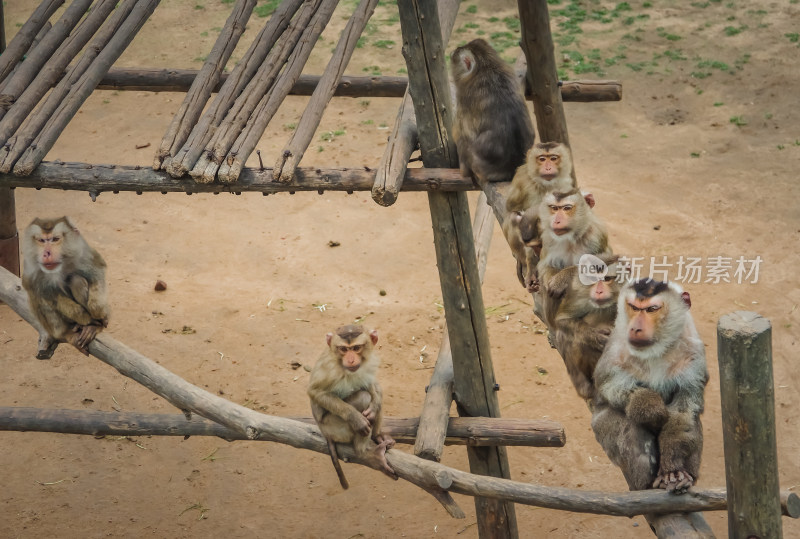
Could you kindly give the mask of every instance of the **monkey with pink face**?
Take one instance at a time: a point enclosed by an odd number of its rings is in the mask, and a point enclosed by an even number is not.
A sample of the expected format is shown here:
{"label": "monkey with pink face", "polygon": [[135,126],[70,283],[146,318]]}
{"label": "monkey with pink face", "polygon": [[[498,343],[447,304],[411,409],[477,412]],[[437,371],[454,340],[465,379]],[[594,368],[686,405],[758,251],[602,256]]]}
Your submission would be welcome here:
{"label": "monkey with pink face", "polygon": [[697,481],[700,466],[703,438],[700,416],[704,408],[704,389],[708,379],[703,342],[698,335],[689,310],[691,304],[689,295],[676,284],[645,279],[627,283],[620,292],[615,326],[594,372],[596,393],[593,405],[592,427],[596,438],[612,461],[621,468],[631,490],[661,488],[682,493]]}

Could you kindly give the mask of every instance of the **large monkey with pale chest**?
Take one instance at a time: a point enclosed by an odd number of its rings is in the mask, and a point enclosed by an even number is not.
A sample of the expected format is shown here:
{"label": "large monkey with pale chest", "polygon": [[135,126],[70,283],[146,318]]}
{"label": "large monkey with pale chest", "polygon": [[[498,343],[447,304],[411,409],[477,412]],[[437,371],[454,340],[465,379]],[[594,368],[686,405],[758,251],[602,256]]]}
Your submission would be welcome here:
{"label": "large monkey with pale chest", "polygon": [[106,264],[100,254],[88,244],[73,223],[66,216],[55,219],[35,219],[26,229],[23,235],[22,248],[24,259],[22,285],[27,292],[31,308],[47,334],[40,335],[38,359],[50,359],[59,342],[68,342],[88,356],[88,346],[100,331],[108,325],[109,313],[105,276]]}
{"label": "large monkey with pale chest", "polygon": [[371,460],[385,473],[396,480],[396,474],[386,460],[384,452],[394,446],[395,442],[389,435],[382,432],[382,392],[377,380],[377,373],[380,361],[373,348],[379,338],[376,330],[366,332],[361,325],[345,325],[326,335],[327,348],[321,355],[311,372],[308,390],[314,418],[327,442],[330,454],[342,487],[346,490],[349,486],[339,462],[335,443],[350,443],[358,457]]}
{"label": "large monkey with pale chest", "polygon": [[658,488],[681,492],[694,485],[698,477],[703,443],[703,436],[700,416],[704,408],[704,389],[708,379],[704,349],[689,312],[690,296],[675,284],[644,279],[626,284],[620,292],[615,327],[594,372],[596,391],[593,410],[592,427],[596,438],[612,461],[621,468],[631,490]]}

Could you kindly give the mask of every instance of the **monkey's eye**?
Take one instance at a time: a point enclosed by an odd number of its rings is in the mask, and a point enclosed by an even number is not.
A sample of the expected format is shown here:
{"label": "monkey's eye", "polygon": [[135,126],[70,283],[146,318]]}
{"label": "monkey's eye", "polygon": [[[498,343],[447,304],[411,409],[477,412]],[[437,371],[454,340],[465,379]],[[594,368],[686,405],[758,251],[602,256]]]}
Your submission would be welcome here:
{"label": "monkey's eye", "polygon": [[559,209],[559,207],[554,205],[550,205],[549,208],[552,213],[554,213],[558,211]]}
{"label": "monkey's eye", "polygon": [[658,311],[661,307],[660,305],[653,305],[646,308],[646,312],[651,313]]}
{"label": "monkey's eye", "polygon": [[555,155],[551,156],[550,155],[550,160],[554,162],[557,162],[559,160],[559,156]]}
{"label": "monkey's eye", "polygon": [[562,207],[563,210],[569,212],[567,211],[571,211],[573,208],[573,206],[572,205],[566,205]]}
{"label": "monkey's eye", "polygon": [[547,158],[546,156],[538,156],[537,159],[540,163],[546,162]]}
{"label": "monkey's eye", "polygon": [[362,349],[363,349],[363,345],[355,345],[350,348],[353,352],[357,353],[361,353]]}
{"label": "monkey's eye", "polygon": [[606,275],[604,279],[605,282],[610,282],[616,279],[616,276],[608,275]]}
{"label": "monkey's eye", "polygon": [[47,243],[45,242],[47,241],[43,238],[36,238],[36,241],[41,244]]}
{"label": "monkey's eye", "polygon": [[336,348],[339,350],[338,351],[342,354],[344,354],[348,351],[348,347],[346,346],[340,346]]}

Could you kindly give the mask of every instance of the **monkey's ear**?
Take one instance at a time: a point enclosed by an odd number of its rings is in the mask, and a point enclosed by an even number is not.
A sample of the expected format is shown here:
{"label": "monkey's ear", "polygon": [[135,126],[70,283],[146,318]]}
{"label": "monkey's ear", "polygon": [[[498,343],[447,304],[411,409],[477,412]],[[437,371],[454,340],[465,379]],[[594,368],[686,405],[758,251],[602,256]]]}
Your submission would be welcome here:
{"label": "monkey's ear", "polygon": [[369,334],[372,344],[374,345],[377,343],[378,339],[378,334],[377,330],[371,330]]}
{"label": "monkey's ear", "polygon": [[681,297],[684,302],[689,308],[691,307],[691,303],[690,294],[687,292],[682,292]]}
{"label": "monkey's ear", "polygon": [[596,205],[595,199],[592,193],[583,193],[583,197],[586,202],[589,206],[591,208],[592,208]]}
{"label": "monkey's ear", "polygon": [[333,333],[327,333],[326,336],[326,342],[329,347],[332,341]]}

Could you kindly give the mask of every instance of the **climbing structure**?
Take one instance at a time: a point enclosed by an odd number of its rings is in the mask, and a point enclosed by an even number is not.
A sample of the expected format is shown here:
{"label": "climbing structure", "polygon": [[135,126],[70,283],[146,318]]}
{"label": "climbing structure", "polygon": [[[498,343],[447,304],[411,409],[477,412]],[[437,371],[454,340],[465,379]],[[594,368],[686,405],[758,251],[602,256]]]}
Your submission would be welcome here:
{"label": "climbing structure", "polygon": [[[430,492],[452,516],[464,516],[449,492],[475,495],[481,537],[518,537],[514,503],[623,515],[647,514],[658,536],[705,537],[711,533],[698,511],[725,507],[725,496],[719,489],[678,497],[655,491],[611,495],[540,487],[511,481],[505,445],[563,446],[563,429],[555,422],[503,422],[500,417],[480,283],[482,274],[476,257],[493,222],[504,218],[503,186],[486,185],[474,225],[470,222],[466,192],[475,188],[470,180],[460,177],[451,131],[451,102],[444,53],[460,2],[398,1],[409,80],[396,77],[345,77],[344,70],[378,0],[362,0],[355,8],[323,73],[318,77],[300,76],[311,51],[337,5],[337,0],[284,0],[263,26],[239,63],[227,75],[224,71],[257,0],[238,0],[199,72],[124,70],[112,67],[158,4],[157,0],[74,0],[50,29],[48,20],[64,0],[43,0],[0,58],[0,263],[19,274],[12,187],[87,190],[93,197],[104,191],[223,192],[370,191],[377,204],[392,205],[403,190],[428,192],[447,328],[419,421],[388,421],[396,439],[415,443],[415,453],[428,461],[395,451],[387,455],[399,476]],[[186,91],[186,96],[154,154],[153,168],[42,161],[90,93],[98,88]],[[148,434],[208,434],[233,439],[269,440],[326,453],[327,449],[315,426],[307,421],[262,415],[199,389],[104,334],[89,346],[91,353],[168,400],[186,414],[165,425],[162,418],[134,417]],[[336,95],[395,96],[402,99],[386,152],[377,167],[307,168],[299,166],[329,101]],[[546,1],[519,2],[524,54],[516,64],[534,102],[539,140],[569,140],[561,100],[619,100],[619,85],[609,81],[561,83],[557,80]],[[121,433],[111,424],[120,417],[63,414],[1,408],[0,421],[4,429],[86,433]],[[293,92],[312,96],[298,126],[278,156],[254,169],[244,166],[284,99]],[[27,320],[34,323],[16,278],[0,271],[0,298]],[[467,444],[471,474],[437,464],[445,441]],[[783,501],[783,513],[798,516],[800,501],[788,494]],[[406,169],[412,152],[419,148],[424,168]],[[448,418],[454,394],[460,418]]]}

